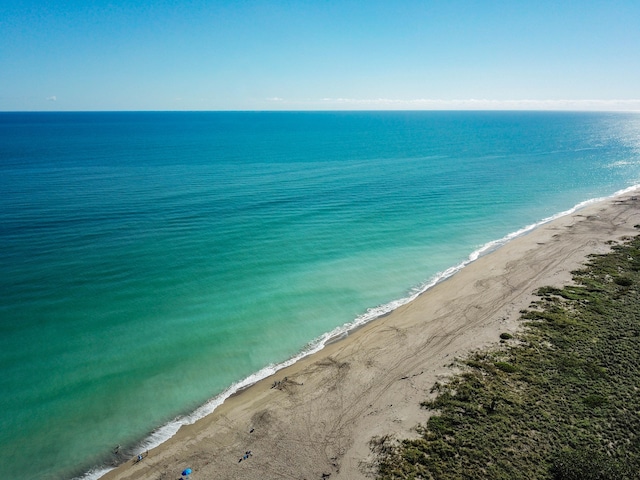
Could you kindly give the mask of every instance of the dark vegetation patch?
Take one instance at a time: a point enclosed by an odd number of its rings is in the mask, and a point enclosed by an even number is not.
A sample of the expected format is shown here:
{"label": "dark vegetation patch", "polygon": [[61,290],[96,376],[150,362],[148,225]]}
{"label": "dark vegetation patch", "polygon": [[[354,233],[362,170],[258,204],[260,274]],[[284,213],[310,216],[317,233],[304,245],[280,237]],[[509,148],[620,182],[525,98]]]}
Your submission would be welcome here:
{"label": "dark vegetation patch", "polygon": [[562,289],[544,287],[537,292],[539,299],[522,313],[523,328],[515,343],[503,343],[500,350],[476,353],[459,365],[464,371],[449,382],[435,385],[436,398],[422,402],[423,407],[437,412],[425,425],[417,427],[421,438],[396,442],[387,437],[373,439],[372,447],[378,455],[378,479],[480,479],[619,480],[640,479],[640,236],[613,246],[610,254],[590,256],[587,267],[573,273],[576,284]]}

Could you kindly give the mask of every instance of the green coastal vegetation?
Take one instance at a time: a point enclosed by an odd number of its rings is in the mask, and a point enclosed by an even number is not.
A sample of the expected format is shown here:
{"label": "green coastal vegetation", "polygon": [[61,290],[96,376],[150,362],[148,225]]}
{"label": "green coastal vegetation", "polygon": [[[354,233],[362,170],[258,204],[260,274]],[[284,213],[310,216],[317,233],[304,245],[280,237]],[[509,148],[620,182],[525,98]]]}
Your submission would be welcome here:
{"label": "green coastal vegetation", "polygon": [[545,287],[536,292],[538,299],[521,313],[522,329],[516,334],[502,333],[499,348],[474,354],[455,364],[461,370],[447,383],[434,385],[431,397],[422,403],[423,407],[434,412],[425,425],[418,426],[419,438],[397,442],[389,436],[373,438],[371,445],[378,458],[377,479],[486,479],[617,480],[640,479],[640,235],[612,245],[611,253],[590,256],[585,268],[572,272],[575,284],[560,289]]}

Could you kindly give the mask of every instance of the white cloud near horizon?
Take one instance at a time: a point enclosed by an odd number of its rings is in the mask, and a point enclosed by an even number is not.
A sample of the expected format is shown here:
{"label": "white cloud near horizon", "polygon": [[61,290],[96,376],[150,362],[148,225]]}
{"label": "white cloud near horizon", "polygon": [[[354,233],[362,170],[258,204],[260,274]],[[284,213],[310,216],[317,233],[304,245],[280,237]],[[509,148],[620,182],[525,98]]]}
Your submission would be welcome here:
{"label": "white cloud near horizon", "polygon": [[454,99],[450,100],[438,99],[400,99],[378,98],[369,99],[357,98],[333,98],[327,97],[317,100],[307,100],[303,101],[289,100],[279,97],[271,97],[266,100],[290,107],[306,108],[313,107],[347,109],[387,109],[410,110],[414,109],[431,110],[533,110],[626,111],[640,111],[640,99],[612,99],[608,100],[586,99],[570,100],[566,99],[552,100],[533,100],[529,99],[519,100],[467,99]]}

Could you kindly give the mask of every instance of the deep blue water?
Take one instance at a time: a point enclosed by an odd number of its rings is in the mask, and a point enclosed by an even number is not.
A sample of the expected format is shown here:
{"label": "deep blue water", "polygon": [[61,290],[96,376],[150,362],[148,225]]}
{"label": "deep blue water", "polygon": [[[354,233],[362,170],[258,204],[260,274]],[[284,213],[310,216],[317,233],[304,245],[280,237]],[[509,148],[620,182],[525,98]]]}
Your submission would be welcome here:
{"label": "deep blue water", "polygon": [[110,450],[119,443],[127,456],[164,439],[181,424],[214,408],[217,395],[263,376],[283,362],[319,348],[327,337],[388,311],[425,288],[451,267],[460,267],[485,246],[590,199],[602,197],[640,183],[640,115],[610,113],[487,112],[197,112],[188,113],[0,113],[0,476],[47,479],[70,478],[117,460]]}

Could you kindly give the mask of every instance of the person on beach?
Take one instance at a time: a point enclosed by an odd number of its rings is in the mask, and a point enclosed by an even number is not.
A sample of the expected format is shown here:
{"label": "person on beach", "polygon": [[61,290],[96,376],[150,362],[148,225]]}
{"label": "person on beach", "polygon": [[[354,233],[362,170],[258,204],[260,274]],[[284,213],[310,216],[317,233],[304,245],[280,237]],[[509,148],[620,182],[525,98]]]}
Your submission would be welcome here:
{"label": "person on beach", "polygon": [[148,456],[148,450],[143,454],[139,454],[137,457],[136,463],[141,461],[141,460],[147,456]]}

